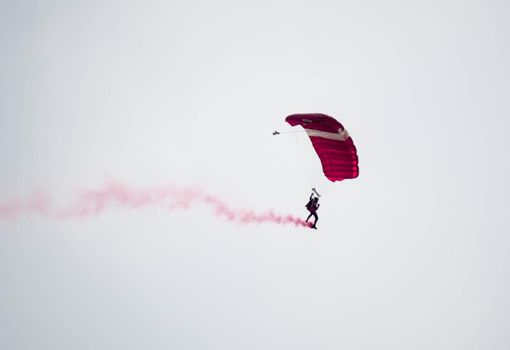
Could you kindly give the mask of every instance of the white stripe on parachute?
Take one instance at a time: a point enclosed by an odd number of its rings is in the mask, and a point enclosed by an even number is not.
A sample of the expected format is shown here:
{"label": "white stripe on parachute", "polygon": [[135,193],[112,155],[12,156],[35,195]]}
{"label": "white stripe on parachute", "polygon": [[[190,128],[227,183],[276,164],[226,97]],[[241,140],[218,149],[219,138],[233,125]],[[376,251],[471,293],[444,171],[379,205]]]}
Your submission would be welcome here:
{"label": "white stripe on parachute", "polygon": [[333,133],[316,130],[310,129],[306,129],[305,127],[305,130],[310,137],[314,136],[315,137],[319,137],[327,139],[344,141],[348,139],[350,137],[346,129],[342,130],[340,129],[339,128],[338,133]]}

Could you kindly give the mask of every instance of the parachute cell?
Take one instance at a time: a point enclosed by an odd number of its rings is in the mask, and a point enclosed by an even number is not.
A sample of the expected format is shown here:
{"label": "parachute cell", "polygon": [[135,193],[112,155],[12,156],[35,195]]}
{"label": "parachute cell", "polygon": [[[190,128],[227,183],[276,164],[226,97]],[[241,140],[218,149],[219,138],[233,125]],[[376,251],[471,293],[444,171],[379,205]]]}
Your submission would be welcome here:
{"label": "parachute cell", "polygon": [[321,161],[324,174],[330,181],[339,181],[358,177],[359,172],[357,151],[352,139],[345,128],[336,120],[328,115],[316,113],[317,114],[296,114],[290,115],[284,120],[292,126],[301,125],[308,135],[317,154]]}

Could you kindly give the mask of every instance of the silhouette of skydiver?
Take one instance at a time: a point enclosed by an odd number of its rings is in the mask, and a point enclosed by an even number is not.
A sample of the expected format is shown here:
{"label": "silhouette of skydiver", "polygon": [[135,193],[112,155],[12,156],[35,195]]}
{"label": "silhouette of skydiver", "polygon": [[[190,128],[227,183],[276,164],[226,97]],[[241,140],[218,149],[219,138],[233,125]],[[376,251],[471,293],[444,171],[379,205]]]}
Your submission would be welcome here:
{"label": "silhouette of skydiver", "polygon": [[318,197],[314,197],[314,196],[313,192],[310,196],[309,201],[306,206],[307,209],[310,213],[306,220],[307,223],[311,216],[314,216],[315,220],[313,225],[312,228],[317,229],[316,225],[318,220],[318,216],[316,212],[321,204],[318,203],[319,199]]}

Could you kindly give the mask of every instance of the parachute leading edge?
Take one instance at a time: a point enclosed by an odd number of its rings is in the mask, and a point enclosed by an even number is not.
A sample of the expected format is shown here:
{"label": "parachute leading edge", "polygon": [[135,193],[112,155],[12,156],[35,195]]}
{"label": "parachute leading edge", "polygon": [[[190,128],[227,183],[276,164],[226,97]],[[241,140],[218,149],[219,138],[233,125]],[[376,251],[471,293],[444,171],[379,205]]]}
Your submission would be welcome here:
{"label": "parachute leading edge", "polygon": [[287,116],[285,120],[292,126],[301,125],[308,135],[317,154],[321,161],[324,174],[329,180],[334,182],[358,177],[359,172],[357,151],[352,139],[345,128],[334,118],[324,114],[316,113],[314,114],[295,114]]}

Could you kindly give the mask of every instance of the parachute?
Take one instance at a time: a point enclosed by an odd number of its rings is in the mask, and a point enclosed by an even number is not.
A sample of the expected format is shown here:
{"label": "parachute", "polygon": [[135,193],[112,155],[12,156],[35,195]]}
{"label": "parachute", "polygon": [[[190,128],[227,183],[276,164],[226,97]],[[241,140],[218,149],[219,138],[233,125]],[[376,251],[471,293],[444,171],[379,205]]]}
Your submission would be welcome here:
{"label": "parachute", "polygon": [[357,151],[352,139],[345,128],[334,118],[324,114],[316,113],[314,114],[295,114],[287,116],[285,120],[292,126],[301,125],[309,137],[316,152],[321,161],[324,175],[332,182],[355,178],[359,176],[358,158]]}

